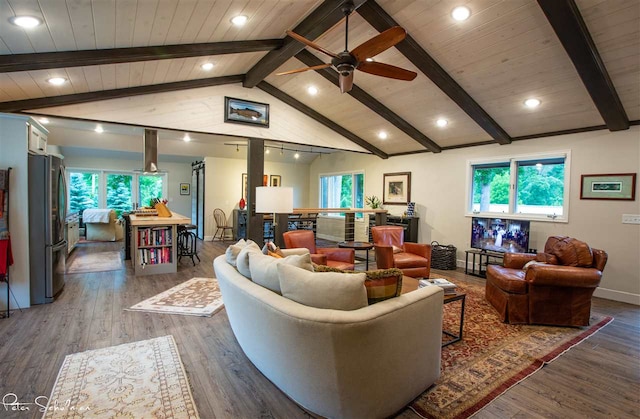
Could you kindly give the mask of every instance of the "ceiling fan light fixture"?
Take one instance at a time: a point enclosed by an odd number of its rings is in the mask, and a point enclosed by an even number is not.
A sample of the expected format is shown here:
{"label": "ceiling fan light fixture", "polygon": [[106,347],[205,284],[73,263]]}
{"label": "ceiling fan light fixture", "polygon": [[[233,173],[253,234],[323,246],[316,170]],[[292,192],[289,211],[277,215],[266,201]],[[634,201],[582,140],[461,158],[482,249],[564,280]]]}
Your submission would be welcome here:
{"label": "ceiling fan light fixture", "polygon": [[468,19],[470,17],[471,13],[470,9],[464,6],[460,6],[455,8],[454,8],[451,13],[452,18],[457,21],[464,21]]}
{"label": "ceiling fan light fixture", "polygon": [[307,90],[310,95],[314,96],[318,93],[318,89],[314,86],[309,86]]}
{"label": "ceiling fan light fixture", "polygon": [[538,99],[534,98],[529,98],[524,101],[525,106],[531,109],[537,108],[541,103],[542,102]]}
{"label": "ceiling fan light fixture", "polygon": [[235,26],[242,26],[246,23],[248,19],[247,16],[243,15],[239,15],[232,18],[231,21]]}
{"label": "ceiling fan light fixture", "polygon": [[66,84],[67,79],[63,77],[54,77],[47,79],[47,82],[55,86],[59,86],[64,84],[65,82]]}
{"label": "ceiling fan light fixture", "polygon": [[366,58],[365,61],[368,62],[374,62],[375,60],[373,58],[369,57],[370,58]]}
{"label": "ceiling fan light fixture", "polygon": [[210,62],[208,62],[201,65],[201,68],[206,71],[210,71],[214,66],[214,64]]}
{"label": "ceiling fan light fixture", "polygon": [[437,118],[436,124],[437,126],[442,128],[447,126],[449,121],[443,118],[439,118],[438,120]]}
{"label": "ceiling fan light fixture", "polygon": [[31,29],[40,25],[43,23],[41,19],[37,18],[38,17],[23,15],[25,16],[16,16],[9,19],[10,23],[17,26],[21,27],[25,29]]}
{"label": "ceiling fan light fixture", "polygon": [[378,134],[378,136],[379,138],[384,140],[388,138],[388,134],[384,131],[380,131]]}

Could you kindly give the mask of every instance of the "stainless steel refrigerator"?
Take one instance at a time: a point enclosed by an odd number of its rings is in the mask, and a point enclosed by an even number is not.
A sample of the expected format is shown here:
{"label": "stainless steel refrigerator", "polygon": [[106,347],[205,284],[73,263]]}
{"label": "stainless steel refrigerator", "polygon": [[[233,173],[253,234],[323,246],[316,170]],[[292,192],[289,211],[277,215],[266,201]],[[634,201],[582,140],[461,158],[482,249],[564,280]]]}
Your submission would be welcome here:
{"label": "stainless steel refrigerator", "polygon": [[30,155],[28,164],[29,228],[30,262],[30,284],[31,304],[51,303],[64,287],[64,277],[67,248],[67,242],[65,238],[65,224],[67,201],[67,191],[64,167],[61,158],[50,155]]}

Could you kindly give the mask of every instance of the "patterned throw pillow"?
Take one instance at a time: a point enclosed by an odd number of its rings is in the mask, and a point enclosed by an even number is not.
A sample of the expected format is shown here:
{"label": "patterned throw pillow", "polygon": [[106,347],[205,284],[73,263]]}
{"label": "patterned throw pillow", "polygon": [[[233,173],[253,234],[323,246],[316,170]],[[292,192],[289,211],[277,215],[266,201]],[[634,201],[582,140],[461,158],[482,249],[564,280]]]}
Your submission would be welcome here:
{"label": "patterned throw pillow", "polygon": [[[387,269],[373,270],[363,272],[366,274],[365,285],[367,292],[368,305],[370,305],[401,295],[403,274],[400,269],[394,268]],[[357,274],[362,272],[356,271],[342,270],[324,265],[318,265],[314,264],[314,271],[319,272],[337,272]]]}

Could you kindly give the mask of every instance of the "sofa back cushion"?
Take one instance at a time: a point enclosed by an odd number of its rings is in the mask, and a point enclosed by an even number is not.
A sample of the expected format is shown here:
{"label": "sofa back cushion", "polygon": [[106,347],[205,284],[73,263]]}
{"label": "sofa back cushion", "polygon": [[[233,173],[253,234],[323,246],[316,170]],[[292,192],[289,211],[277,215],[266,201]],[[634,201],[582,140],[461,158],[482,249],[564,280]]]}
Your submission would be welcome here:
{"label": "sofa back cushion", "polygon": [[[367,293],[367,297],[369,305],[392,298],[399,296],[402,290],[402,284],[403,274],[401,270],[397,268],[390,268],[388,269],[382,269],[365,271],[366,278],[364,283]],[[323,265],[314,265],[315,272],[338,272],[356,274],[362,272],[346,270],[346,271]]]}
{"label": "sofa back cushion", "polygon": [[286,264],[277,264],[280,287],[284,297],[304,305],[324,309],[347,310],[355,310],[367,306],[367,293],[364,286],[365,274],[351,274],[332,272],[312,272]]}
{"label": "sofa back cushion", "polygon": [[257,253],[264,256],[261,249],[254,241],[248,240],[246,246],[239,251],[236,261],[236,269],[244,276],[251,279],[251,273],[249,267],[249,253]]}
{"label": "sofa back cushion", "polygon": [[573,238],[558,236],[550,236],[545,245],[545,253],[549,253],[556,256],[560,265],[579,267],[591,267],[593,264],[593,255],[591,249],[587,243]]}
{"label": "sofa back cushion", "polygon": [[286,264],[298,267],[309,271],[313,271],[313,266],[309,252],[302,255],[292,255],[284,257],[274,257],[268,256],[255,252],[249,252],[249,265],[251,276],[251,280],[257,284],[277,293],[281,295],[281,291],[277,267],[280,264]]}

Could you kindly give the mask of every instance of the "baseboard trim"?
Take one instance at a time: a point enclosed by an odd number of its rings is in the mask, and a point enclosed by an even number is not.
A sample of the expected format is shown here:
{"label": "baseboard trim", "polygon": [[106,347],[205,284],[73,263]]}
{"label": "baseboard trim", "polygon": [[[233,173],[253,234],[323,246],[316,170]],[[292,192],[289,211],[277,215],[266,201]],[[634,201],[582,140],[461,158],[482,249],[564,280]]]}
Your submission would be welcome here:
{"label": "baseboard trim", "polygon": [[627,303],[635,305],[640,305],[640,295],[631,293],[598,287],[594,292],[594,296],[600,298],[621,302]]}

